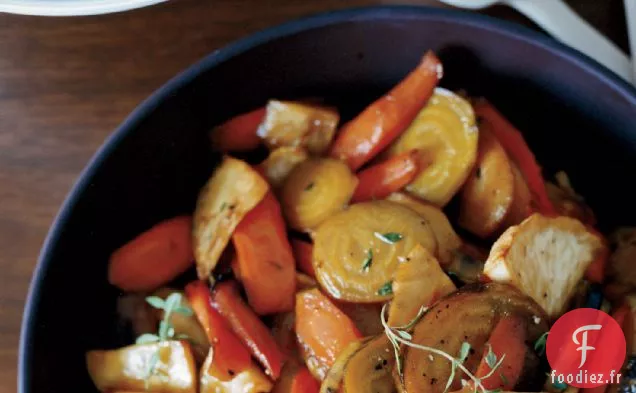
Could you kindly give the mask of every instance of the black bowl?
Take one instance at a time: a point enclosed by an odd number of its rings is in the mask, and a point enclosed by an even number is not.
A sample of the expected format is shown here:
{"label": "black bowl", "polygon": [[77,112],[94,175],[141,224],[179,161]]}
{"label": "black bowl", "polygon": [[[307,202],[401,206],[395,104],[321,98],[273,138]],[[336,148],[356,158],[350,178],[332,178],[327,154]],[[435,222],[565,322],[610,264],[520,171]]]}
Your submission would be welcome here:
{"label": "black bowl", "polygon": [[437,9],[406,7],[378,7],[322,14],[261,32],[213,53],[166,84],[133,112],[90,162],[67,199],[48,236],[37,267],[26,306],[20,347],[19,392],[89,392],[95,390],[85,370],[84,353],[89,349],[122,346],[129,338],[115,322],[115,302],[118,292],[106,283],[107,258],[112,250],[161,219],[193,210],[197,193],[218,159],[211,151],[208,140],[209,128],[229,117],[264,104],[268,98],[291,98],[303,96],[322,96],[342,108],[344,117],[351,116],[405,75],[428,48],[437,51],[446,69],[442,86],[488,97],[521,129],[547,172],[565,169],[580,192],[584,194],[599,216],[601,229],[636,223],[636,210],[630,207],[636,197],[632,187],[624,185],[636,168],[636,91],[597,63],[543,35],[521,27],[479,15]]}

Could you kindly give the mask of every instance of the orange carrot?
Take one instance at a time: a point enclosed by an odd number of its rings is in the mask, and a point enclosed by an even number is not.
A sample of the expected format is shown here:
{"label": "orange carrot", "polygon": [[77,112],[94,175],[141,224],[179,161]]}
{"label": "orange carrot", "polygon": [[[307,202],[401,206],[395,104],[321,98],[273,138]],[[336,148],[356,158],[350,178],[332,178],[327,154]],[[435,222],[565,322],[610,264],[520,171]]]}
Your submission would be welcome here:
{"label": "orange carrot", "polygon": [[521,132],[511,123],[490,103],[484,99],[482,99],[474,105],[475,113],[484,120],[489,122],[492,127],[490,128],[511,158],[516,164],[523,175],[536,203],[539,212],[546,215],[555,215],[556,211],[547,193],[541,169],[534,155],[528,146]]}
{"label": "orange carrot", "polygon": [[313,245],[308,242],[296,239],[292,239],[291,244],[298,268],[302,272],[308,275],[313,278],[316,278],[315,272],[312,261],[313,259]]}
{"label": "orange carrot", "polygon": [[212,294],[212,305],[229,323],[232,329],[235,333],[249,349],[254,357],[260,362],[265,369],[267,374],[274,380],[278,379],[285,358],[268,328],[241,298],[238,289],[238,284],[233,281],[228,281],[217,284]]}
{"label": "orange carrot", "polygon": [[433,52],[429,51],[423,57],[419,65],[388,93],[374,102],[355,118],[343,126],[334,143],[331,150],[331,156],[337,158],[345,160],[354,172],[385,148],[401,134],[413,120],[429,99],[442,76],[442,66],[440,61]]}
{"label": "orange carrot", "polygon": [[289,393],[318,393],[320,389],[320,385],[317,380],[313,378],[313,377],[309,371],[306,367],[301,367],[295,375],[291,384],[291,388]]}
{"label": "orange carrot", "polygon": [[517,382],[521,376],[525,356],[527,348],[525,344],[526,334],[526,327],[523,321],[519,317],[509,316],[501,319],[494,328],[486,345],[482,359],[475,375],[478,378],[483,378],[491,372],[492,368],[502,357],[505,354],[504,358],[497,370],[490,376],[482,380],[483,385],[487,390],[501,389],[505,391],[512,391]]}
{"label": "orange carrot", "polygon": [[256,132],[258,128],[265,116],[266,111],[263,107],[258,109],[239,115],[218,126],[212,131],[211,138],[214,146],[217,150],[225,152],[233,151],[238,152],[253,150],[258,147],[261,141]]}
{"label": "orange carrot", "polygon": [[288,240],[284,221],[279,204],[271,190],[243,219],[236,228],[232,236],[233,244],[236,250],[239,278],[245,288],[249,304],[257,314],[262,315],[289,311],[293,310],[294,298],[296,283],[294,258],[290,244]]}
{"label": "orange carrot", "polygon": [[418,172],[418,158],[417,151],[413,150],[390,158],[382,162],[361,171],[357,174],[358,180],[358,184],[353,195],[352,202],[359,202],[377,199],[383,199],[392,193],[400,190],[407,185],[414,179]]}
{"label": "orange carrot", "polygon": [[299,342],[314,356],[327,367],[331,367],[339,354],[348,344],[363,337],[350,318],[339,309],[324,295],[316,288],[297,293],[296,302],[296,332]]}
{"label": "orange carrot", "polygon": [[185,286],[185,294],[198,320],[206,333],[214,351],[214,357],[212,365],[216,371],[211,373],[224,381],[232,379],[234,375],[249,368],[251,363],[251,357],[247,348],[232,331],[230,327],[222,316],[212,307],[210,291],[207,285],[202,281],[194,281]]}
{"label": "orange carrot", "polygon": [[110,283],[124,291],[151,291],[169,282],[194,264],[193,250],[191,237],[192,227],[192,218],[188,216],[179,216],[161,222],[122,246],[111,255],[108,268],[108,279]]}

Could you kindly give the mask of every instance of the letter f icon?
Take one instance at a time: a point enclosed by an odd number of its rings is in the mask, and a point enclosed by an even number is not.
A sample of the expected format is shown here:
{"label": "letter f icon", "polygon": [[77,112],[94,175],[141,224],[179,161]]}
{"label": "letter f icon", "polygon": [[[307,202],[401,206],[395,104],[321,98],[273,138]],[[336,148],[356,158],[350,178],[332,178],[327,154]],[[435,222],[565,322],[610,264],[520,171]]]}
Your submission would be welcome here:
{"label": "letter f icon", "polygon": [[[584,364],[586,360],[587,350],[594,350],[597,348],[587,345],[588,339],[588,330],[600,330],[602,327],[602,325],[596,325],[588,325],[582,326],[573,332],[572,339],[574,343],[581,346],[577,348],[577,351],[581,351],[582,355],[581,356],[581,362],[578,368],[581,368]],[[582,343],[577,339],[577,335],[582,331]]]}

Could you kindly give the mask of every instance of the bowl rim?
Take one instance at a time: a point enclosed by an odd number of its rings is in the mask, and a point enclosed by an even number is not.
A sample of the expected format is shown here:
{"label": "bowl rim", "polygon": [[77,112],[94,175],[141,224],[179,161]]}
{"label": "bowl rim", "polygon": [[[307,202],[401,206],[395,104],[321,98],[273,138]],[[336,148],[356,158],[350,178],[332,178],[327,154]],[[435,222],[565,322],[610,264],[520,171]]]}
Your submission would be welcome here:
{"label": "bowl rim", "polygon": [[64,0],[56,2],[41,0],[2,0],[0,3],[0,12],[23,15],[54,17],[77,16],[89,16],[116,13],[147,7],[168,1],[169,0]]}
{"label": "bowl rim", "polygon": [[26,393],[30,383],[26,380],[32,369],[28,362],[32,349],[30,341],[36,329],[34,312],[41,295],[41,289],[45,274],[51,262],[50,256],[54,251],[59,239],[77,201],[101,164],[122,142],[125,136],[130,132],[167,97],[193,80],[207,70],[249,50],[273,40],[313,29],[347,22],[377,20],[389,20],[393,18],[434,19],[467,25],[489,31],[522,41],[547,51],[591,73],[636,107],[636,88],[590,57],[548,36],[516,23],[472,12],[427,6],[399,5],[382,5],[376,6],[357,7],[340,10],[323,12],[296,19],[258,31],[213,51],[173,77],[142,101],[137,106],[104,141],[81,171],[67,195],[51,225],[46,236],[33,272],[25,303],[21,325],[18,356],[18,393]]}

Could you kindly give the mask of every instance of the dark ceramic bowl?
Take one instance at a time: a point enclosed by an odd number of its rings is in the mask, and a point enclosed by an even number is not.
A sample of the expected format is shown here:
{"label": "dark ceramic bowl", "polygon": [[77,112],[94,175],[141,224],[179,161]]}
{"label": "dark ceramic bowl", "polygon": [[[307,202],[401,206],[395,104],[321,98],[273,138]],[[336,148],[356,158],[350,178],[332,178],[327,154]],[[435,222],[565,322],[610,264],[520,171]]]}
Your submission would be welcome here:
{"label": "dark ceramic bowl", "polygon": [[621,224],[636,224],[636,193],[629,183],[630,175],[636,172],[636,91],[597,63],[547,37],[518,26],[474,14],[410,7],[379,7],[322,14],[261,32],[213,53],[166,84],[133,112],[93,158],[67,199],[48,236],[33,280],[24,316],[20,350],[19,391],[24,393],[95,392],[84,366],[85,350],[125,345],[129,339],[115,321],[115,302],[118,292],[106,283],[107,258],[112,250],[161,219],[193,210],[197,193],[218,159],[211,152],[207,135],[212,126],[232,116],[264,104],[268,98],[292,98],[302,96],[322,96],[342,108],[344,117],[349,117],[411,70],[425,51],[433,48],[442,59],[446,71],[442,86],[488,97],[521,129],[547,172],[564,169],[598,214],[603,230]]}

